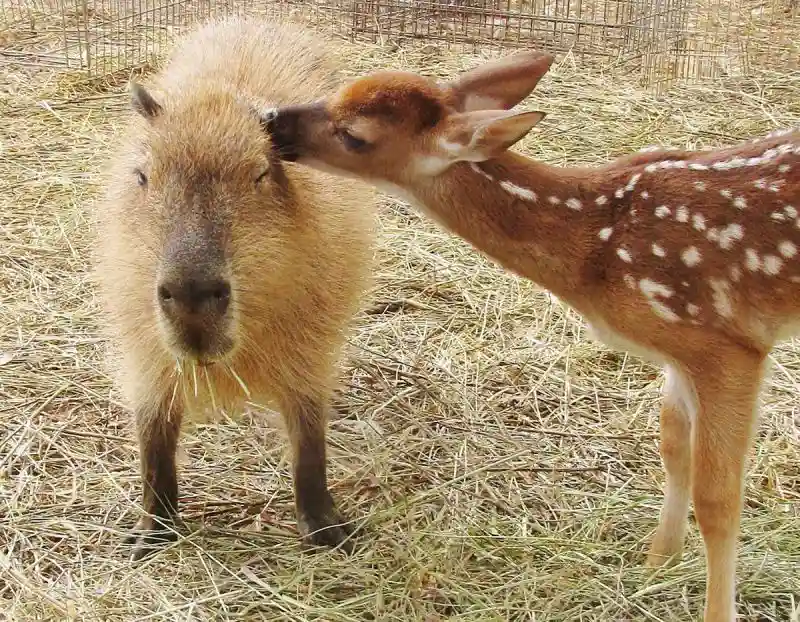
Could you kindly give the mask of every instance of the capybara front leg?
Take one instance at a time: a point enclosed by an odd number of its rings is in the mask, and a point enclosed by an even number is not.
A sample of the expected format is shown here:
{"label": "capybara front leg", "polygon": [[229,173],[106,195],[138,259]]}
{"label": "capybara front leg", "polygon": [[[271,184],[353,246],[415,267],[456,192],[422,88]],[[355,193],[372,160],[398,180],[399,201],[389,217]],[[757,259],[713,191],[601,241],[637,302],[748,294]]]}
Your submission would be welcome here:
{"label": "capybara front leg", "polygon": [[295,396],[285,401],[284,415],[289,433],[292,449],[295,504],[299,530],[305,542],[315,545],[338,546],[348,552],[352,551],[352,526],[347,523],[337,509],[327,486],[326,467],[326,445],[325,434],[327,422],[325,405],[322,400],[304,396]]}
{"label": "capybara front leg", "polygon": [[142,502],[145,515],[140,518],[126,542],[133,545],[132,560],[137,561],[145,557],[164,544],[177,538],[174,528],[178,510],[178,490],[176,464],[176,452],[180,429],[181,414],[175,404],[170,407],[149,408],[143,407],[136,409],[136,422],[139,442],[142,484]]}

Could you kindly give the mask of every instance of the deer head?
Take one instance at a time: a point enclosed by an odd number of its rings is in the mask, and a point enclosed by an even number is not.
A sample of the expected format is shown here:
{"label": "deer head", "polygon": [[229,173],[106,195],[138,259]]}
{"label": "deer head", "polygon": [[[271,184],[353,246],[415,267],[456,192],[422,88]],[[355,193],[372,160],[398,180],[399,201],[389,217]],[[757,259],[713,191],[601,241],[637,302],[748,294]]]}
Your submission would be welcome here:
{"label": "deer head", "polygon": [[309,104],[282,108],[267,115],[263,121],[283,158],[318,168],[375,182],[386,182],[403,185],[422,182],[427,177],[435,177],[457,162],[480,162],[497,156],[521,139],[546,115],[542,112],[513,112],[509,110],[529,95],[552,64],[554,57],[547,53],[526,51],[485,64],[443,84],[412,73],[388,71],[374,73],[345,85],[329,98]]}

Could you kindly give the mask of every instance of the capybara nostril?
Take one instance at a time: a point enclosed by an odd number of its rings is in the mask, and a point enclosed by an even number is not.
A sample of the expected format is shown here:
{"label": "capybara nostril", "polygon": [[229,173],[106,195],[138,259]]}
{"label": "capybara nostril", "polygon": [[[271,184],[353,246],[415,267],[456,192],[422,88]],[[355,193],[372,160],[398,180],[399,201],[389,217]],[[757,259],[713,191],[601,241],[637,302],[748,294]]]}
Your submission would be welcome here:
{"label": "capybara nostril", "polygon": [[226,281],[221,279],[208,279],[186,278],[184,279],[162,282],[157,289],[160,304],[163,310],[167,312],[173,311],[185,315],[197,315],[201,314],[221,316],[225,314],[229,306],[231,290],[230,284]]}
{"label": "capybara nostril", "polygon": [[173,296],[168,286],[163,284],[158,286],[158,291],[157,289],[159,299],[162,303],[172,300]]}

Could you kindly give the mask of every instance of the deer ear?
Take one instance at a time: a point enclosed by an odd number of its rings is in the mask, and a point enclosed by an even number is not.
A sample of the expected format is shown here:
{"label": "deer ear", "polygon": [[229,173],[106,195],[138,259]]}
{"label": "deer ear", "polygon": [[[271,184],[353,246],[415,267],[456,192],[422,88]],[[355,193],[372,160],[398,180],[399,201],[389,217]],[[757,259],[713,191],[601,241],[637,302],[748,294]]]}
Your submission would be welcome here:
{"label": "deer ear", "polygon": [[135,82],[131,81],[129,87],[131,95],[131,105],[135,111],[146,119],[151,120],[161,114],[162,110],[161,106],[143,86]]}
{"label": "deer ear", "polygon": [[533,90],[555,60],[554,56],[545,52],[523,51],[482,65],[463,74],[453,81],[443,86],[452,96],[455,108],[463,112],[482,110],[510,109],[526,98]]}
{"label": "deer ear", "polygon": [[516,113],[495,110],[493,111],[477,111],[458,114],[450,117],[444,140],[452,157],[457,161],[469,161],[478,162],[497,157],[521,139],[546,116],[544,112],[526,112]]}

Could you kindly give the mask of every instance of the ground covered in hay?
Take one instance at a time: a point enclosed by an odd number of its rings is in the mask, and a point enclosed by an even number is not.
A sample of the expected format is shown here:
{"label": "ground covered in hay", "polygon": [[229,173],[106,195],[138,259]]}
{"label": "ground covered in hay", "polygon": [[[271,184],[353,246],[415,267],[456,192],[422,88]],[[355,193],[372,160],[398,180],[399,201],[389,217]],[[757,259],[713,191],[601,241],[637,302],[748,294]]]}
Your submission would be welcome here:
{"label": "ground covered in hay", "polygon": [[[685,620],[699,614],[704,587],[704,561],[698,531],[692,529],[683,562],[655,573],[640,565],[660,507],[663,477],[656,446],[660,371],[589,340],[580,319],[546,293],[505,273],[404,205],[387,199],[382,209],[377,285],[368,298],[344,362],[338,419],[331,423],[330,463],[333,492],[348,515],[364,520],[368,535],[352,559],[337,552],[304,552],[296,538],[286,446],[273,421],[256,418],[187,430],[182,443],[182,504],[193,533],[137,569],[129,564],[120,538],[136,518],[139,489],[138,460],[129,420],[104,370],[96,304],[88,278],[87,205],[97,191],[98,173],[128,101],[121,86],[86,89],[68,76],[8,66],[0,92],[0,555],[0,614],[11,620],[475,620]],[[723,144],[800,122],[800,75],[762,74],[751,80],[677,88],[658,98],[638,88],[636,76],[589,74],[565,54],[526,104],[550,114],[519,149],[552,163],[594,163],[657,142],[683,148]],[[800,348],[788,343],[776,351],[747,488],[739,571],[740,611],[748,621],[786,621],[800,617],[800,431]],[[342,49],[351,73],[377,67],[418,68],[445,76],[478,62],[475,57],[446,55],[433,49],[384,49],[360,46]]]}

